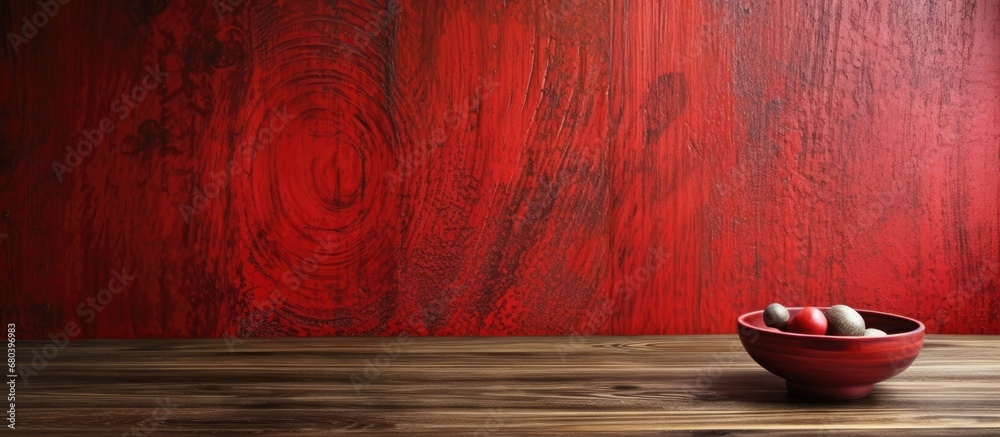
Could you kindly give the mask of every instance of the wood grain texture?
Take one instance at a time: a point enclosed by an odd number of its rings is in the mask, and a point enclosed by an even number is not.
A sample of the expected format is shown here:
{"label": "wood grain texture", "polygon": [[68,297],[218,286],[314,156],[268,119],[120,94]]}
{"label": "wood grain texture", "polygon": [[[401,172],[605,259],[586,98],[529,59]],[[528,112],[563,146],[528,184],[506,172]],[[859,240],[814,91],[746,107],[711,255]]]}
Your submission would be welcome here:
{"label": "wood grain texture", "polygon": [[[778,300],[790,306],[844,304],[920,318],[931,332],[1000,334],[1000,2],[588,1],[221,1],[69,2],[23,45],[5,40],[0,76],[0,288],[3,321],[17,323],[20,339],[43,339],[76,323],[83,338],[266,337],[270,336],[663,334],[732,332],[736,316]],[[0,5],[0,31],[17,34],[40,6],[27,0]],[[52,167],[77,160],[69,155],[108,118],[114,127],[66,173]],[[120,100],[145,81],[150,69],[167,73],[123,113]],[[101,296],[117,272],[136,276],[120,293]]]}
{"label": "wood grain texture", "polygon": [[[718,435],[767,434],[990,435],[1000,431],[1000,337],[930,335],[918,359],[903,374],[877,385],[869,398],[843,403],[809,403],[786,397],[784,381],[760,368],[744,352],[735,335],[717,336],[608,337],[408,338],[397,347],[397,338],[251,339],[230,351],[221,340],[102,340],[75,342],[27,385],[18,385],[18,428],[35,436],[74,433],[118,435],[156,415],[146,426],[163,435],[265,433],[287,435],[325,435],[336,433],[430,435],[652,434],[667,431],[698,431]],[[366,367],[379,372],[357,391],[351,379],[365,374]],[[24,343],[21,354],[38,344]]]}

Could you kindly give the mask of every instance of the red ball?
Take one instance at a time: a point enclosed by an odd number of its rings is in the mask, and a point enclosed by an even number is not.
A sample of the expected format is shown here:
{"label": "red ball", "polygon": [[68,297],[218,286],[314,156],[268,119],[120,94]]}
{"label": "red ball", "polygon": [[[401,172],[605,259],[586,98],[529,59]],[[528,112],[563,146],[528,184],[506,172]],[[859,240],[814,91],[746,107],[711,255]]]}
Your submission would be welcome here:
{"label": "red ball", "polygon": [[828,323],[826,318],[822,311],[814,307],[803,307],[788,323],[788,331],[803,334],[822,335],[826,332]]}

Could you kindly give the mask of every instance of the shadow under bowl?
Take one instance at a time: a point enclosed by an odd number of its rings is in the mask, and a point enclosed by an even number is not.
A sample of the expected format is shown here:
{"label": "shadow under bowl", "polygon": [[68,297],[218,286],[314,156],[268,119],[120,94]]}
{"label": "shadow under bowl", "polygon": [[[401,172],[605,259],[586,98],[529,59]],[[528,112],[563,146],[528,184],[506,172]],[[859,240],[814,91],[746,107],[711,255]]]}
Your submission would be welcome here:
{"label": "shadow under bowl", "polygon": [[[866,327],[880,329],[889,335],[880,337],[809,335],[781,331],[764,326],[761,311],[751,312],[738,317],[738,329],[741,342],[752,359],[772,373],[785,379],[789,394],[820,400],[845,400],[862,398],[869,395],[875,384],[901,373],[915,360],[922,347],[925,328],[920,321],[893,314],[863,310],[857,310],[865,320]],[[787,308],[792,318],[802,307]],[[825,312],[827,307],[818,307]]]}

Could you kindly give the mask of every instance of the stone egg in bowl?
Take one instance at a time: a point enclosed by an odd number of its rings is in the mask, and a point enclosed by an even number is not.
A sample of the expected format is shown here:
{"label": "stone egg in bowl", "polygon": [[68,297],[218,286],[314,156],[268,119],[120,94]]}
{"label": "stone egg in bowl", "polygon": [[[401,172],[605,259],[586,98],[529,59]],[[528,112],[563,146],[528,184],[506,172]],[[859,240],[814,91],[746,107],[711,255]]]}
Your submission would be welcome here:
{"label": "stone egg in bowl", "polygon": [[[738,317],[738,329],[741,342],[752,359],[772,373],[785,379],[789,394],[820,400],[845,400],[862,398],[869,395],[875,384],[903,372],[916,358],[922,347],[925,328],[921,322],[907,317],[875,311],[858,310],[865,322],[866,327],[880,329],[889,335],[875,337],[814,335],[785,332],[764,326],[762,311],[751,312]],[[790,317],[794,317],[802,307],[788,308]]]}

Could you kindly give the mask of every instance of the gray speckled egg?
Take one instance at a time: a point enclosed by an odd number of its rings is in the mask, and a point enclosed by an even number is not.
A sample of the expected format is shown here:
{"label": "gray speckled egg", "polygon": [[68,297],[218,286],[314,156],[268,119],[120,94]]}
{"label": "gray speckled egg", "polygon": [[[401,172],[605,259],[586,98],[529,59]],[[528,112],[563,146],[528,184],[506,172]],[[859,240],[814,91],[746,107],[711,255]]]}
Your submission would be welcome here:
{"label": "gray speckled egg", "polygon": [[786,329],[789,318],[789,312],[785,307],[777,303],[772,303],[766,307],[763,313],[763,320],[766,326],[782,330]]}
{"label": "gray speckled egg", "polygon": [[883,331],[878,329],[872,328],[866,328],[863,335],[866,336],[878,337],[885,336],[888,334]]}
{"label": "gray speckled egg", "polygon": [[827,309],[824,314],[828,322],[827,335],[842,336],[860,336],[864,334],[866,327],[863,317],[855,310],[845,305],[835,305]]}

